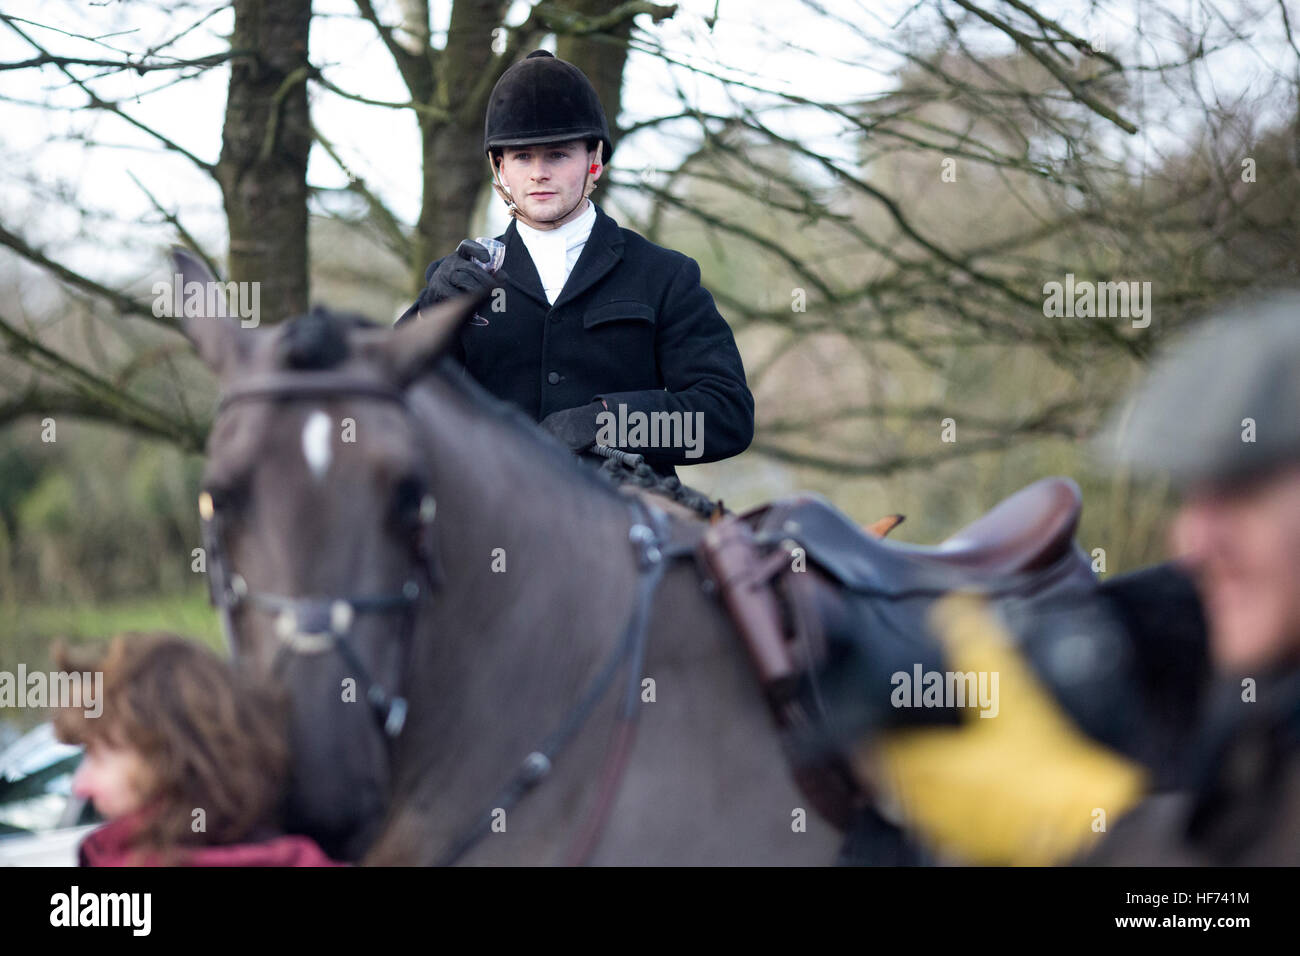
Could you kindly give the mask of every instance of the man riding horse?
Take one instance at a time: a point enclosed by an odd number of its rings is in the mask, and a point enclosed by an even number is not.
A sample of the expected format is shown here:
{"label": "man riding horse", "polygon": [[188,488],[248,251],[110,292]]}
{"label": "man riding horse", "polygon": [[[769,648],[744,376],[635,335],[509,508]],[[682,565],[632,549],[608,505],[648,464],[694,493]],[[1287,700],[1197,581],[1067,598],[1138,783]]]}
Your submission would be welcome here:
{"label": "man riding horse", "polygon": [[[493,185],[513,219],[499,240],[505,244],[504,265],[495,275],[482,265],[490,258],[483,245],[469,240],[427,268],[427,287],[397,323],[417,318],[422,307],[463,294],[501,287],[477,320],[461,329],[451,353],[492,394],[518,406],[576,453],[591,447],[604,426],[601,443],[611,445],[622,431],[627,451],[638,453],[661,475],[674,475],[674,465],[720,460],[741,453],[753,439],[754,405],[732,332],[700,280],[700,269],[692,258],[654,244],[616,222],[589,199],[613,151],[606,118],[594,88],[578,68],[539,49],[505,71],[492,92],[486,116],[484,149],[492,168]],[[653,440],[668,429],[678,440],[666,443]]]}

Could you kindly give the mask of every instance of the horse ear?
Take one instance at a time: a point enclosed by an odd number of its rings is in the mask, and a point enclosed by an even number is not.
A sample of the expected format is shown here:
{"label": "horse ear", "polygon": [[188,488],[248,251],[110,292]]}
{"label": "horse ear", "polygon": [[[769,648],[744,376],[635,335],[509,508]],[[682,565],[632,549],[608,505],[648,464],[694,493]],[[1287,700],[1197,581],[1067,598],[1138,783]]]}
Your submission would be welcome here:
{"label": "horse ear", "polygon": [[405,386],[425,371],[450,348],[461,328],[491,293],[489,289],[478,293],[462,296],[432,305],[421,307],[415,316],[395,327],[385,343],[388,362],[399,384]]}
{"label": "horse ear", "polygon": [[[171,253],[176,279],[182,286],[175,294],[176,301],[181,303],[181,322],[183,331],[209,369],[220,377],[232,360],[241,354],[240,328],[234,317],[227,314],[209,315],[207,305],[214,298],[209,292],[217,280],[204,262],[191,252],[181,247],[173,247]],[[187,293],[196,283],[200,291],[198,297],[199,307],[197,311],[184,307],[193,297]]]}

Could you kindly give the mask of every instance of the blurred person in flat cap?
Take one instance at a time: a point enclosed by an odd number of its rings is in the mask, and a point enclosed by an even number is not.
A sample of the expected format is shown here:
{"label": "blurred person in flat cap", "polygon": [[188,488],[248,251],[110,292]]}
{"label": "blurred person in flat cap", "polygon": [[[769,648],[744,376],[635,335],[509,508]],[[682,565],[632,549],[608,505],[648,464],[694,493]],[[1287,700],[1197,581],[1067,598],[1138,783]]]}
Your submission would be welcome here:
{"label": "blurred person in flat cap", "polygon": [[[977,864],[1270,865],[1300,863],[1300,292],[1268,292],[1225,308],[1174,347],[1116,414],[1097,445],[1107,463],[1173,481],[1182,500],[1170,528],[1171,563],[1110,579],[1075,603],[1051,599],[1032,607],[956,593],[936,602],[928,622],[951,670],[1000,675],[1000,704],[996,719],[963,719],[955,726],[878,730],[858,738],[853,767],[886,808],[940,861]],[[1073,688],[1053,662],[1078,658],[1081,647],[1103,678]]]}
{"label": "blurred person in flat cap", "polygon": [[1197,731],[1188,790],[1184,794],[1150,798],[1120,822],[1089,862],[1105,864],[1200,864],[1269,865],[1300,862],[1300,291],[1275,291],[1235,304],[1187,338],[1161,363],[1113,422],[1102,445],[1114,460],[1141,474],[1168,475],[1182,494],[1170,534],[1171,555],[1192,576],[1206,613],[1209,658],[1216,678],[1205,700],[1206,718]]}

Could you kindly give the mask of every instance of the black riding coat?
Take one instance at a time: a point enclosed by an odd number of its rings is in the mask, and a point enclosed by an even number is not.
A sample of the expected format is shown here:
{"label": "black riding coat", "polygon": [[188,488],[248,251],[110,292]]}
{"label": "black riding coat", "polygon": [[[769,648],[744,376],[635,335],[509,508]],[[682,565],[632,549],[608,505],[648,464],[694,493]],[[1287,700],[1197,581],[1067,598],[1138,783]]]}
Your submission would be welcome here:
{"label": "black riding coat", "polygon": [[[612,412],[624,403],[628,412],[703,412],[702,456],[687,459],[684,448],[629,447],[662,472],[672,473],[672,466],[725,459],[746,450],[753,437],[754,404],[731,330],[700,281],[700,268],[690,257],[656,245],[626,229],[596,206],[596,219],[589,238],[554,305],[549,305],[535,267],[513,220],[500,238],[506,244],[499,312],[490,298],[478,311],[487,324],[466,323],[452,353],[488,392],[517,405],[539,422],[552,412],[585,405],[603,397]],[[430,264],[426,281],[441,262]]]}

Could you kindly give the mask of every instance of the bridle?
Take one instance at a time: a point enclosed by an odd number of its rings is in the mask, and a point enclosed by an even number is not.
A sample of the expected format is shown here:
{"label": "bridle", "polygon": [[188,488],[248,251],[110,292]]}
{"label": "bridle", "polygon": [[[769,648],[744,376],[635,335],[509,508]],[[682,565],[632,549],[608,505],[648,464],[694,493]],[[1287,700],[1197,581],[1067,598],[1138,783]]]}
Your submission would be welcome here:
{"label": "bridle", "polygon": [[[509,811],[548,777],[556,759],[579,732],[625,667],[624,688],[616,715],[615,734],[604,763],[596,805],[565,858],[569,864],[583,863],[593,852],[606,823],[631,752],[640,710],[639,697],[653,596],[670,560],[693,554],[694,545],[670,542],[669,522],[665,513],[633,495],[628,540],[636,557],[638,581],[634,603],[618,643],[561,723],[522,761],[505,785],[438,858],[438,865],[454,864],[491,832],[497,811]],[[427,546],[435,512],[434,497],[426,495],[420,505],[420,529],[412,573],[399,592],[389,594],[299,597],[252,590],[242,576],[229,570],[222,545],[221,521],[209,494],[200,495],[200,509],[212,604],[218,609],[224,634],[233,660],[237,650],[231,618],[241,606],[276,615],[280,652],[317,653],[334,648],[367,685],[367,697],[385,734],[394,739],[402,730],[408,705],[403,697],[389,693],[369,675],[347,638],[358,615],[400,613],[406,618],[401,634],[403,660],[409,657],[417,608],[422,597],[435,591],[441,579]],[[358,396],[397,404],[408,417],[412,414],[402,391],[385,384],[329,372],[299,372],[251,378],[226,389],[217,408],[216,419],[233,404]]]}
{"label": "bridle", "polygon": [[[199,507],[212,603],[217,609],[230,655],[236,661],[238,652],[232,621],[233,614],[244,607],[275,616],[275,631],[279,644],[273,669],[286,653],[313,654],[334,650],[341,656],[365,687],[366,698],[386,737],[396,738],[404,725],[407,709],[405,697],[384,688],[368,671],[349,639],[356,620],[363,615],[402,615],[403,621],[399,636],[402,664],[397,671],[404,674],[411,647],[417,609],[422,597],[436,589],[439,577],[428,546],[429,533],[436,511],[435,498],[427,494],[421,499],[411,573],[397,593],[293,596],[251,589],[243,576],[229,568],[224,549],[222,521],[208,492],[200,494]],[[242,381],[223,392],[214,420],[234,404],[246,402],[273,402],[353,396],[394,403],[407,415],[411,415],[403,392],[385,384],[331,372],[297,372],[290,374],[271,374]]]}

